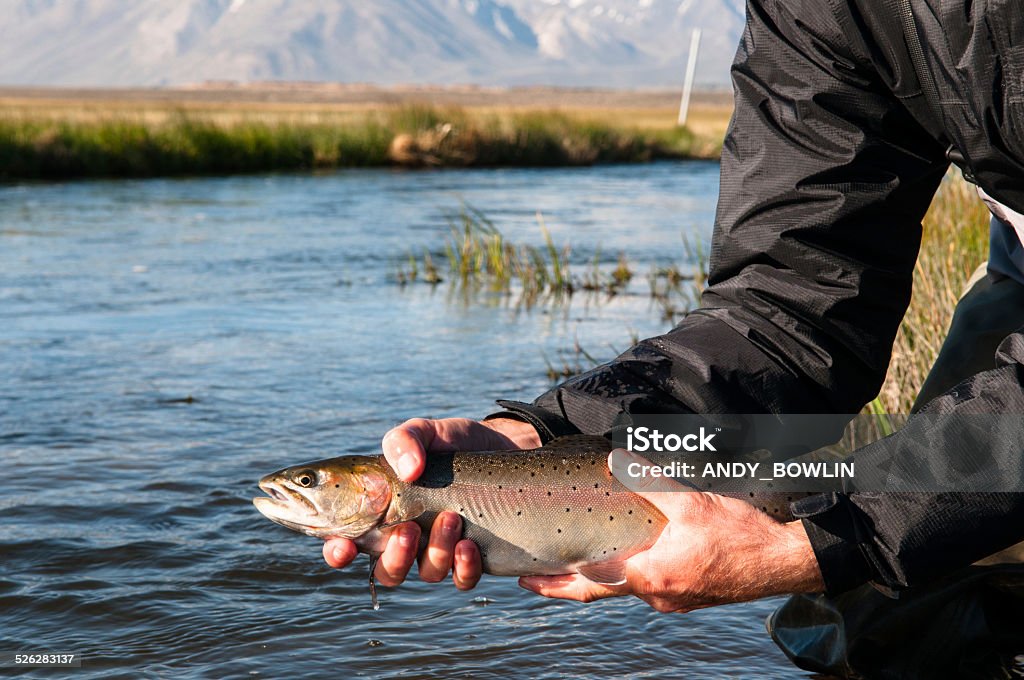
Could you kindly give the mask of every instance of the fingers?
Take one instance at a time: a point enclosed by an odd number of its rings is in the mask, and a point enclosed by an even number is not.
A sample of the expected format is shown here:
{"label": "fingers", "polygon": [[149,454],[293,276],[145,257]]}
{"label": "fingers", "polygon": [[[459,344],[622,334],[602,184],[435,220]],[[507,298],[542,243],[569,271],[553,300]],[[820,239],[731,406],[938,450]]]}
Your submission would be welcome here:
{"label": "fingers", "polygon": [[595,583],[579,574],[553,576],[526,576],[519,579],[519,586],[545,597],[590,602],[600,599],[626,594],[600,584]]}
{"label": "fingers", "polygon": [[376,566],[374,574],[378,582],[383,586],[392,587],[398,585],[404,581],[416,557],[419,545],[420,531],[419,527],[413,522],[406,522],[395,527],[388,538],[387,545]]}
{"label": "fingers", "polygon": [[427,548],[420,557],[419,568],[420,577],[425,581],[434,583],[443,580],[451,570],[455,559],[456,547],[462,533],[462,519],[457,513],[445,511],[437,515],[433,523]]}
{"label": "fingers", "polygon": [[460,540],[456,546],[455,553],[455,560],[453,572],[453,580],[456,587],[460,590],[470,590],[476,586],[482,576],[482,561],[479,549],[473,541],[467,540]]}
{"label": "fingers", "polygon": [[342,538],[336,538],[325,541],[323,548],[323,556],[328,565],[334,568],[343,568],[353,561],[358,554],[358,550],[354,542],[350,540]]}
{"label": "fingers", "polygon": [[386,459],[402,480],[409,482],[413,481],[421,475],[425,466],[425,453],[431,446],[436,436],[435,421],[419,418],[409,420],[387,432],[382,441],[383,452]]}

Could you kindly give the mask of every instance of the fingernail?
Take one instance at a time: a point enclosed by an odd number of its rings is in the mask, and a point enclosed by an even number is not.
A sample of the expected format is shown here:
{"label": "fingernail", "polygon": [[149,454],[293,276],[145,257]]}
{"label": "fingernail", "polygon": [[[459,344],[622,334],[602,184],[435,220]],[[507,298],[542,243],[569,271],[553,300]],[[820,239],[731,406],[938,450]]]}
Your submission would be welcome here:
{"label": "fingernail", "polygon": [[470,551],[467,545],[461,544],[456,545],[455,559],[461,562],[467,562],[471,559],[470,555]]}
{"label": "fingernail", "polygon": [[335,561],[339,561],[339,562],[343,560],[345,556],[345,551],[339,547],[335,547],[332,552],[333,557]]}
{"label": "fingernail", "polygon": [[410,529],[403,529],[399,534],[399,545],[404,548],[409,548],[413,546],[415,539],[414,532]]}
{"label": "fingernail", "polygon": [[407,453],[400,455],[398,462],[399,474],[403,479],[407,479],[411,477],[415,474],[416,466],[415,456]]}
{"label": "fingernail", "polygon": [[448,515],[443,519],[442,526],[442,530],[444,534],[449,536],[458,533],[460,529],[461,519],[456,515]]}

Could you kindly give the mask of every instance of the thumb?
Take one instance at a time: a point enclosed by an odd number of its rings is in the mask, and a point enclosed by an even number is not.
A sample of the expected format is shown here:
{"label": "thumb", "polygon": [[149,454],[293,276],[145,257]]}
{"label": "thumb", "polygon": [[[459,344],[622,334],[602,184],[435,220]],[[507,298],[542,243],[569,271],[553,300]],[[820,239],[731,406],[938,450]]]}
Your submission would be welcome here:
{"label": "thumb", "polygon": [[664,475],[662,466],[656,465],[647,459],[625,449],[614,449],[609,455],[608,464],[612,475],[630,491],[640,496],[652,504],[667,517],[679,514],[681,503],[694,502],[701,494],[687,493],[698,491],[695,487],[683,484],[671,477]]}
{"label": "thumb", "polygon": [[426,461],[426,452],[431,446],[436,436],[436,429],[433,421],[421,418],[409,420],[386,433],[382,441],[382,447],[385,458],[403,481],[412,482],[422,474]]}

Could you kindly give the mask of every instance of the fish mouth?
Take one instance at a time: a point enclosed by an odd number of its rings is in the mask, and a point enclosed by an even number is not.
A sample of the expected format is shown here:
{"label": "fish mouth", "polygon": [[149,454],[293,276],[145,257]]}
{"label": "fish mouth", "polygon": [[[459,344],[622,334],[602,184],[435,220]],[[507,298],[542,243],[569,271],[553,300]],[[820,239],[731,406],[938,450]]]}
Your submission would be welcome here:
{"label": "fish mouth", "polygon": [[253,502],[257,509],[269,519],[293,529],[301,531],[309,531],[321,529],[319,525],[309,523],[311,519],[318,517],[319,513],[313,502],[297,489],[279,481],[263,480],[258,485],[267,495],[254,498]]}
{"label": "fish mouth", "polygon": [[275,504],[282,506],[294,506],[303,510],[306,515],[315,516],[320,513],[314,503],[299,489],[279,481],[264,480],[259,483],[260,489],[264,491]]}

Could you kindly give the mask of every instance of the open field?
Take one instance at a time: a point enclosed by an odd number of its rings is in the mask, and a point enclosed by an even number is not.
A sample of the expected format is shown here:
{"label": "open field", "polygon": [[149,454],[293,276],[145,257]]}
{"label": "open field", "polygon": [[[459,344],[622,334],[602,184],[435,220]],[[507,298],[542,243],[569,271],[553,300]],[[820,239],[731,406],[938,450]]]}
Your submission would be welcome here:
{"label": "open field", "polygon": [[691,107],[690,124],[685,130],[675,126],[677,93],[662,91],[633,92],[541,89],[423,88],[389,89],[333,85],[203,87],[190,89],[106,90],[0,89],[0,176],[7,179],[106,176],[147,176],[388,165],[415,166],[577,165],[605,162],[638,162],[661,158],[715,157],[731,112],[727,94],[697,94]]}

